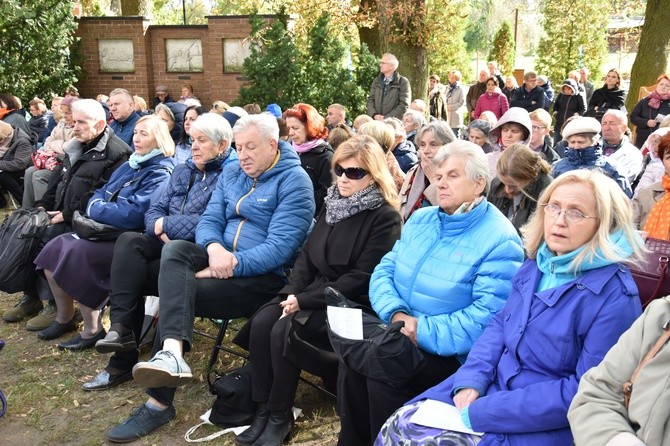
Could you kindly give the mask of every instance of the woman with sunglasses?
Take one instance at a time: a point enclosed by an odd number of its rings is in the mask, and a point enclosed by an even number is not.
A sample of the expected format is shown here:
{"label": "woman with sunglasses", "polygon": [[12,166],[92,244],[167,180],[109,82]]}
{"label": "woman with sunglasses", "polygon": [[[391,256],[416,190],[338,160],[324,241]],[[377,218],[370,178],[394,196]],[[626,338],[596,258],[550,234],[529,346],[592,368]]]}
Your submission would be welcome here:
{"label": "woman with sunglasses", "polygon": [[[424,444],[559,446],[574,444],[567,417],[569,407],[583,373],[600,363],[608,351],[642,312],[635,283],[626,265],[639,261],[643,243],[633,226],[631,203],[618,186],[598,170],[577,170],[561,175],[550,184],[539,199],[538,210],[522,230],[528,257],[511,281],[511,292],[504,307],[493,318],[472,348],[465,362],[453,376],[415,398],[389,418],[378,437],[375,445]],[[479,437],[413,424],[409,419],[429,398],[456,406],[460,413],[457,417],[469,428],[486,434]]]}
{"label": "woman with sunglasses", "polygon": [[341,423],[338,445],[370,445],[387,418],[405,402],[456,372],[488,322],[503,306],[511,287],[511,279],[523,260],[521,241],[511,222],[485,198],[490,185],[486,156],[476,144],[464,141],[455,141],[439,149],[433,160],[436,174],[438,205],[417,210],[403,227],[401,238],[375,269],[370,280],[369,298],[373,309],[384,323],[405,322],[401,332],[416,346],[426,362],[403,386],[395,386],[374,377],[365,376],[340,363],[338,381],[338,411]]}
{"label": "woman with sunglasses", "polygon": [[293,147],[299,155],[303,169],[307,172],[313,184],[316,207],[315,216],[320,212],[328,189],[332,183],[330,167],[333,150],[326,140],[328,136],[328,130],[325,120],[312,105],[300,103],[284,111],[282,116],[286,121],[289,137]]}
{"label": "woman with sunglasses", "polygon": [[276,299],[262,307],[242,329],[235,342],[249,350],[252,369],[252,396],[257,406],[255,417],[249,428],[236,438],[238,445],[280,445],[293,427],[292,408],[301,368],[322,377],[327,387],[334,388],[337,375],[337,365],[314,355],[307,357],[297,352],[293,343],[288,342],[287,330],[295,331],[299,338],[320,350],[332,352],[326,331],[326,308],[324,289],[330,285],[355,300],[370,305],[367,295],[370,275],[384,254],[389,251],[400,235],[401,221],[398,212],[398,198],[382,150],[372,137],[357,134],[339,146],[331,161],[337,182],[328,189],[322,209],[311,234],[301,251],[287,284]]}

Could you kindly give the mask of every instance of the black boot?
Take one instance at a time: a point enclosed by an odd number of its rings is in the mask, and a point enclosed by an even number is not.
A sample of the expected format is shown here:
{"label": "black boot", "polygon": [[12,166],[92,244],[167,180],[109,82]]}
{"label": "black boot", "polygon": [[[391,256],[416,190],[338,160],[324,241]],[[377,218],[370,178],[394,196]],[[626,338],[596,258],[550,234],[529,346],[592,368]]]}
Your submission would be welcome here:
{"label": "black boot", "polygon": [[294,419],[292,410],[286,410],[288,411],[276,412],[271,412],[271,413],[264,431],[252,446],[281,446],[285,441],[289,440],[294,424]]}
{"label": "black boot", "polygon": [[242,446],[251,446],[260,436],[263,432],[268,422],[270,415],[266,402],[257,404],[256,410],[252,421],[250,427],[237,436],[235,440],[236,444]]}

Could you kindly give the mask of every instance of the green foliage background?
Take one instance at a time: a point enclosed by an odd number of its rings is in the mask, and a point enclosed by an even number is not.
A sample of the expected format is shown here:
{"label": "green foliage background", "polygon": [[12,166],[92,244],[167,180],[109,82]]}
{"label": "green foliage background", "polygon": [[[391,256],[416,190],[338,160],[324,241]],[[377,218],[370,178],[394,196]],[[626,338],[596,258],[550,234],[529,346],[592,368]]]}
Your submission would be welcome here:
{"label": "green foliage background", "polygon": [[63,0],[1,0],[0,5],[0,91],[8,92],[20,98],[25,102],[36,96],[44,98],[53,93],[62,93],[67,86],[75,82],[80,70],[70,51],[74,41],[73,34],[76,26],[72,12],[74,2]]}

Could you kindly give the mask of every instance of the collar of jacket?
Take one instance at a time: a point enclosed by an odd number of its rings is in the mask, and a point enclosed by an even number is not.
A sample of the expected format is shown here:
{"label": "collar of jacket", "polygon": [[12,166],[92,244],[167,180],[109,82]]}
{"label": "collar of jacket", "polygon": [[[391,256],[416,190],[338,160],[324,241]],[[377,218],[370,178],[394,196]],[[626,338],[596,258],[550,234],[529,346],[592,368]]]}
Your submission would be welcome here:
{"label": "collar of jacket", "polygon": [[594,165],[598,159],[602,156],[602,150],[599,145],[595,145],[580,149],[566,149],[566,156],[570,162],[575,164],[582,165]]}

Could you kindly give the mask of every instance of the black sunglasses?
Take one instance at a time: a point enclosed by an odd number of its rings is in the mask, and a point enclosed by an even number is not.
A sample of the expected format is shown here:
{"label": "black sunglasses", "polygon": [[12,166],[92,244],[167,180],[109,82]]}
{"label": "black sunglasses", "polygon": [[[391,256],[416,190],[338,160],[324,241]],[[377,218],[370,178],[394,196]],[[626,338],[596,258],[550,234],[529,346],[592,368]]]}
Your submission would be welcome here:
{"label": "black sunglasses", "polygon": [[361,179],[366,176],[369,172],[363,168],[353,167],[347,168],[343,168],[337,163],[334,167],[334,172],[337,177],[339,177],[344,173],[346,177],[353,180],[357,180]]}

